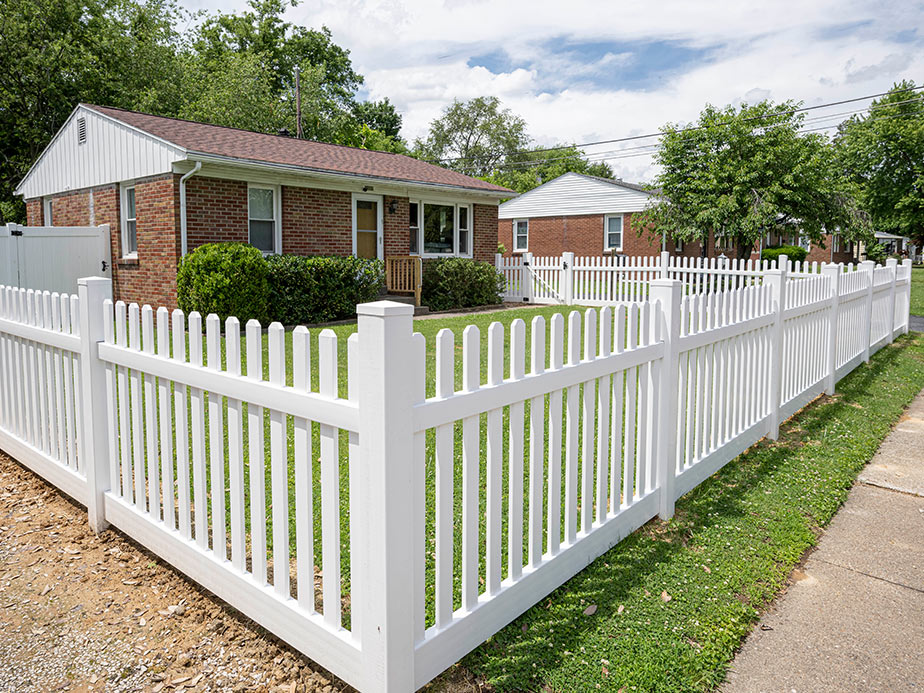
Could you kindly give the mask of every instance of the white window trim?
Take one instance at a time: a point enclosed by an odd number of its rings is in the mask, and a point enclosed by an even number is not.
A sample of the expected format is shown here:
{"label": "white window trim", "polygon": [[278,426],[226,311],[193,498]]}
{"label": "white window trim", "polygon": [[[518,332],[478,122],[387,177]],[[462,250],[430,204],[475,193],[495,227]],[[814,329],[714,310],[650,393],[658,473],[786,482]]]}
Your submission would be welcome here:
{"label": "white window trim", "polygon": [[[529,252],[529,218],[520,218],[512,220],[512,247],[511,252],[516,254]],[[526,222],[526,248],[517,248],[517,225],[521,222]]]}
{"label": "white window trim", "polygon": [[[472,259],[474,244],[474,204],[466,202],[461,202],[452,199],[430,198],[411,198],[408,203],[418,203],[418,253],[414,255],[426,259],[433,259],[457,257]],[[425,253],[424,232],[425,208],[427,204],[453,206],[453,220],[454,228],[452,253]],[[469,247],[466,253],[459,253],[459,211],[460,207],[466,207],[468,211],[468,243]]]}
{"label": "white window trim", "polygon": [[[415,256],[420,256],[422,251],[421,246],[421,226],[422,204],[419,200],[413,199],[408,199],[408,219],[409,223],[408,227],[409,255]],[[411,205],[417,205],[417,213],[416,226],[411,226],[410,221],[410,209]],[[410,239],[411,231],[416,229],[416,234],[417,247],[416,251],[410,249]]]}
{"label": "white window trim", "polygon": [[53,197],[43,197],[43,226],[49,227],[54,226],[53,215]]}
{"label": "white window trim", "polygon": [[373,201],[377,203],[377,259],[384,260],[384,219],[383,215],[384,195],[380,195],[360,193],[353,193],[351,201],[352,233],[352,255],[357,256],[357,201]]}
{"label": "white window trim", "polygon": [[[612,213],[604,215],[603,234],[603,246],[604,252],[617,253],[623,252],[625,232],[625,215],[622,213]],[[608,225],[609,219],[618,217],[621,221],[620,242],[619,247],[609,247],[609,236]]]}
{"label": "white window trim", "polygon": [[[120,184],[120,204],[119,213],[121,232],[121,257],[124,259],[138,259],[137,245],[138,237],[137,206],[138,202],[135,181],[129,182],[124,182]],[[125,211],[127,207],[128,190],[135,190],[135,210],[136,248],[134,252],[127,253],[125,250],[128,245],[127,221],[128,221]]]}
{"label": "white window trim", "polygon": [[274,249],[271,251],[263,251],[264,255],[282,254],[282,218],[281,189],[279,185],[254,183],[248,182],[247,201],[247,221],[248,245],[250,242],[250,200],[249,193],[251,189],[268,189],[273,191],[274,229]]}

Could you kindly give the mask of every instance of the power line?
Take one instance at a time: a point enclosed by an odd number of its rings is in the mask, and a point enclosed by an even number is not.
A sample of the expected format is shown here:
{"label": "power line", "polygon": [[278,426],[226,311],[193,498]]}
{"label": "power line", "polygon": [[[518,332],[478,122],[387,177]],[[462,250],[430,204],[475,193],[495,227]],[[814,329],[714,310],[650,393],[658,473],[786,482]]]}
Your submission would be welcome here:
{"label": "power line", "polygon": [[[781,111],[758,116],[754,116],[744,119],[746,121],[772,118],[857,102],[903,92],[924,90],[924,85],[858,97],[785,111]],[[647,139],[654,137],[660,137],[667,134],[664,130],[652,133],[569,145],[519,150],[511,154],[528,153],[538,153],[548,151],[556,151],[568,147],[579,148]],[[472,157],[450,157],[429,161],[438,164],[472,160]],[[705,126],[693,126],[679,129],[673,132],[684,132],[705,129]],[[725,125],[728,123],[721,123],[716,125]]]}
{"label": "power line", "polygon": [[[635,146],[579,155],[587,161],[592,163],[654,154],[657,150],[659,143]],[[881,109],[916,102],[924,101],[924,96],[919,96],[911,99],[907,99],[897,102],[821,116],[806,120],[803,124],[821,122],[837,117],[867,113],[872,113]],[[509,162],[497,165],[494,169],[514,169],[527,168],[553,162],[572,158],[573,154],[566,154],[561,156],[547,157]],[[808,129],[802,128],[801,132],[814,132],[837,128],[841,123],[832,125]],[[542,151],[560,151],[577,146],[571,145],[541,150],[527,150],[531,152]],[[621,156],[625,152],[638,151],[647,150],[636,154]],[[899,114],[895,116],[877,116],[883,119],[902,116],[908,114]],[[780,124],[769,124],[766,128],[782,126]]]}

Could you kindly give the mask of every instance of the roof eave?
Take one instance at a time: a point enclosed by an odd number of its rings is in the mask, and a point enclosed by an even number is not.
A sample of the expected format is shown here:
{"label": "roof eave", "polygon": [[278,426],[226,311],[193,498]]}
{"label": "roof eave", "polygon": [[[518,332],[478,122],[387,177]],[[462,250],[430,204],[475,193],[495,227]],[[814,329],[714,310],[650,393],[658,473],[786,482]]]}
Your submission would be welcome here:
{"label": "roof eave", "polygon": [[373,181],[403,185],[407,187],[482,195],[497,200],[516,195],[515,191],[501,190],[494,190],[472,187],[435,183],[406,179],[355,173],[343,173],[320,168],[277,163],[259,160],[239,158],[189,150],[186,153],[186,160],[207,163],[229,164],[249,168],[286,171],[295,173],[310,174],[323,178],[340,181]]}

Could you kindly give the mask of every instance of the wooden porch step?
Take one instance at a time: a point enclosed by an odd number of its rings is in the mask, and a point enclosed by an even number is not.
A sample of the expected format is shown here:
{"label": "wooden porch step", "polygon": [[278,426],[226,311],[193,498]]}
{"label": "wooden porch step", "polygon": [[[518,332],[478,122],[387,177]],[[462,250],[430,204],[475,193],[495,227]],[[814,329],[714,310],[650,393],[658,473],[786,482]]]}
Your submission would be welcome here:
{"label": "wooden porch step", "polygon": [[[387,300],[414,306],[415,300],[414,296],[403,295],[399,294],[385,294],[380,297],[384,300]],[[426,306],[415,307],[415,315],[423,315],[429,313],[429,308]]]}

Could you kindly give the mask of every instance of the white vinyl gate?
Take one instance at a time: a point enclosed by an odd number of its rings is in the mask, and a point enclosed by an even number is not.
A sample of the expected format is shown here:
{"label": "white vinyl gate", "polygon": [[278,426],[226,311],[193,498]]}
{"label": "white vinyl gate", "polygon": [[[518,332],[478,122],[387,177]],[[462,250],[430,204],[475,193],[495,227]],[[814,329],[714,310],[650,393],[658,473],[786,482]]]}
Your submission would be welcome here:
{"label": "white vinyl gate", "polygon": [[0,285],[62,293],[75,294],[79,277],[96,276],[111,278],[111,267],[110,234],[108,225],[85,227],[35,227],[10,224],[0,228]]}

